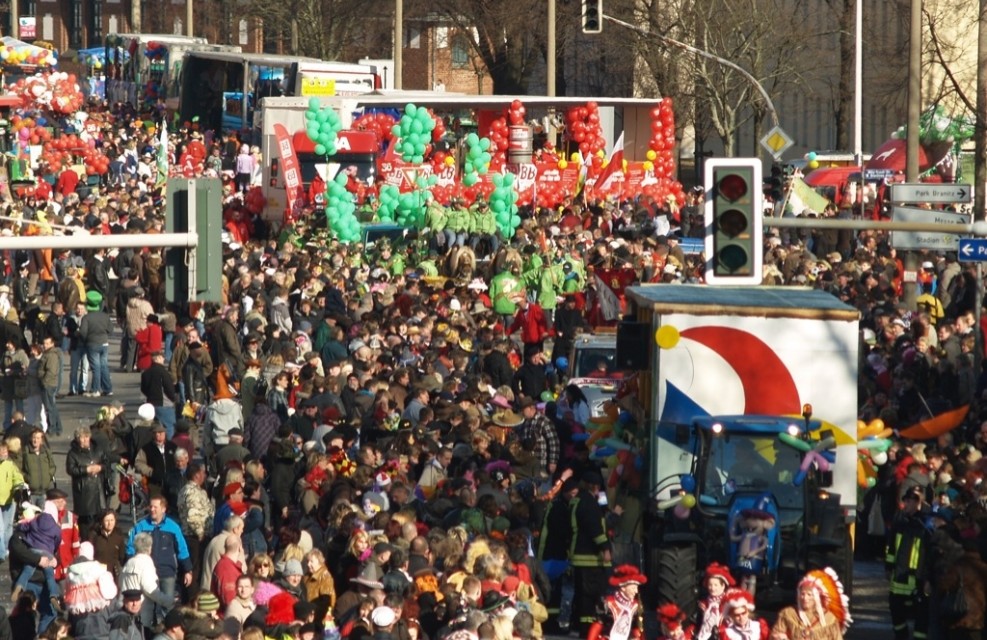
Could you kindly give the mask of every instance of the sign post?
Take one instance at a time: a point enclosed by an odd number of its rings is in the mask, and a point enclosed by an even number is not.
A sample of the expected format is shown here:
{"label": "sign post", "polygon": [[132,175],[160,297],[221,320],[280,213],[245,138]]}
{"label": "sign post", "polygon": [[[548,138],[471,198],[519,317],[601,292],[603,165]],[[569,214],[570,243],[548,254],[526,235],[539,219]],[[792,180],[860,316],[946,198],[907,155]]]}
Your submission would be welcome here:
{"label": "sign post", "polygon": [[891,201],[903,203],[954,204],[969,204],[972,200],[972,190],[969,185],[957,184],[915,183],[900,183],[891,185]]}

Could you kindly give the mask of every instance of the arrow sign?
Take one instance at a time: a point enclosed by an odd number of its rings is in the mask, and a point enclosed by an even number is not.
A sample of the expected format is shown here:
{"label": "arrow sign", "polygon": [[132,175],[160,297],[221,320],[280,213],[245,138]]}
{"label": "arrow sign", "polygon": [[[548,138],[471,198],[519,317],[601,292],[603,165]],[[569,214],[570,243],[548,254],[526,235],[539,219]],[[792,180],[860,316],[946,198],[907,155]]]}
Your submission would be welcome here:
{"label": "arrow sign", "polygon": [[[893,231],[891,235],[891,245],[899,250],[918,250],[923,249],[935,251],[957,251],[958,234],[952,234],[944,232],[927,232]],[[892,211],[892,220],[900,222],[927,222],[962,225],[970,223],[970,215],[966,214],[919,208],[915,207],[893,206]],[[963,232],[958,228],[958,233]]]}
{"label": "arrow sign", "polygon": [[941,204],[970,203],[972,199],[972,190],[969,185],[955,184],[913,183],[901,183],[891,185],[891,202]]}
{"label": "arrow sign", "polygon": [[987,239],[981,238],[959,238],[958,258],[960,262],[983,262],[987,261]]}

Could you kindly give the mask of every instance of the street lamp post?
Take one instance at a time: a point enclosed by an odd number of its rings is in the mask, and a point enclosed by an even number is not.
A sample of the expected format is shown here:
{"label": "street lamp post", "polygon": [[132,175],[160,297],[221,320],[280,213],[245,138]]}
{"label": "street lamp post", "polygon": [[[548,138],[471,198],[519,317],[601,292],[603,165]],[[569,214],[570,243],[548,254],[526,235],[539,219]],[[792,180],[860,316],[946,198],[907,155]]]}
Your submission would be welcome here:
{"label": "street lamp post", "polygon": [[403,50],[403,0],[395,0],[394,48],[394,70],[395,76],[393,85],[396,90],[402,90]]}
{"label": "street lamp post", "polygon": [[556,0],[548,0],[547,20],[546,71],[546,95],[553,98],[556,94]]}

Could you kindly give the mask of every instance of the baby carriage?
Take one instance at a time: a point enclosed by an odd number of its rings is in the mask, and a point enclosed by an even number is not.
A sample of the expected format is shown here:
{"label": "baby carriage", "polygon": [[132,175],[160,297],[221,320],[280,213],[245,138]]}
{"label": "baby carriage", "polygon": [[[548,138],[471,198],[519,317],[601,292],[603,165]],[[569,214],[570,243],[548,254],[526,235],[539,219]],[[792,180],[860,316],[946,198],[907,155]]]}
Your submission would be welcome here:
{"label": "baby carriage", "polygon": [[119,489],[119,496],[121,507],[128,505],[133,524],[149,514],[149,494],[143,477],[136,473],[132,467],[126,468],[119,464],[113,466],[120,478]]}

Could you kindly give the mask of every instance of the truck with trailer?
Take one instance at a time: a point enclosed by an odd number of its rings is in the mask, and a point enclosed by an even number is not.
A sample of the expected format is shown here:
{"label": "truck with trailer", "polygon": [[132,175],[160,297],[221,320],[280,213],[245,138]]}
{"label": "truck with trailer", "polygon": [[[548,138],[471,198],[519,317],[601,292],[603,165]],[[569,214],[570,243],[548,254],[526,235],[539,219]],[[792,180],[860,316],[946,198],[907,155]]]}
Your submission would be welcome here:
{"label": "truck with trailer", "polygon": [[[703,568],[714,560],[731,566],[739,577],[756,573],[758,598],[769,597],[774,586],[789,588],[810,568],[833,566],[848,586],[852,581],[852,541],[856,508],[858,311],[824,291],[785,287],[737,287],[658,284],[626,288],[634,328],[618,327],[617,341],[647,336],[647,344],[619,345],[618,350],[633,348],[641,357],[634,367],[635,394],[622,394],[621,408],[636,419],[636,437],[625,438],[636,446],[644,469],[637,492],[626,490],[617,498],[624,508],[622,524],[613,539],[641,552],[655,602],[674,601],[688,611],[695,610]],[[757,567],[745,567],[738,556],[744,518],[754,513],[772,520],[764,534],[765,552]],[[810,448],[832,461],[825,464],[806,463]]]}

